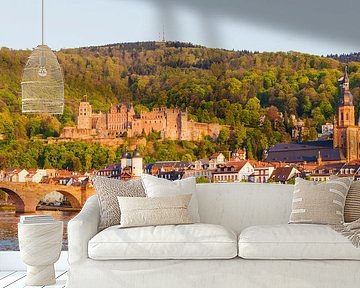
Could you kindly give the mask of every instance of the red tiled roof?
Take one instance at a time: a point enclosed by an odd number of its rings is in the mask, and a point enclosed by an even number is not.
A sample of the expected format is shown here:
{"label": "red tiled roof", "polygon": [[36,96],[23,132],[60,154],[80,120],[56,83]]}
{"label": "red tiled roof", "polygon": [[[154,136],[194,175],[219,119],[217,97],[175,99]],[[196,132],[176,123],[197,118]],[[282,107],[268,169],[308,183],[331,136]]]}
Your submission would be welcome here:
{"label": "red tiled roof", "polygon": [[218,157],[221,153],[215,153],[211,155],[210,159],[213,159]]}
{"label": "red tiled roof", "polygon": [[278,167],[273,173],[271,177],[272,178],[276,181],[287,181],[289,178],[292,171],[293,167]]}

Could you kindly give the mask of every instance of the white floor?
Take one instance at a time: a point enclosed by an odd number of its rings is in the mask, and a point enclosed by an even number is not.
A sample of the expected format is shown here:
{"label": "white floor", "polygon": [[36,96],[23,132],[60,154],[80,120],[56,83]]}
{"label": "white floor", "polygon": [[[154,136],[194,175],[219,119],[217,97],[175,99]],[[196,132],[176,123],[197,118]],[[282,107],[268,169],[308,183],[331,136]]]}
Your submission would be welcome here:
{"label": "white floor", "polygon": [[26,272],[24,271],[0,271],[0,288],[27,288],[44,287],[61,288],[65,287],[66,282],[67,272],[65,271],[57,271],[56,274],[56,284],[48,286],[26,286],[25,284],[25,280]]}
{"label": "white floor", "polygon": [[65,287],[67,277],[66,272],[68,270],[67,255],[67,251],[62,251],[59,260],[55,264],[56,276],[57,280],[55,285],[47,286],[26,286],[25,283],[26,270],[26,266],[21,260],[19,251],[0,251],[0,288],[17,288],[44,287],[61,288]]}

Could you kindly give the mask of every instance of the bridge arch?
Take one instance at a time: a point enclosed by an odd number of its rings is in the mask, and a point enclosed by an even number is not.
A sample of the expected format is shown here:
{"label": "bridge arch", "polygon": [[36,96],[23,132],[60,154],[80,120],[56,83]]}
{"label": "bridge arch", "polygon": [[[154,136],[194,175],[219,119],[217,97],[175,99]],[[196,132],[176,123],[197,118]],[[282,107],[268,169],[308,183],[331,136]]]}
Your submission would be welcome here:
{"label": "bridge arch", "polygon": [[25,204],[22,198],[14,191],[8,188],[2,187],[0,185],[0,190],[4,191],[5,193],[9,195],[9,196],[14,202],[16,208],[16,212],[24,212],[25,206]]}
{"label": "bridge arch", "polygon": [[72,194],[66,191],[60,189],[56,189],[58,190],[54,190],[59,193],[60,193],[65,196],[70,203],[72,208],[81,208],[81,204],[77,198]]}

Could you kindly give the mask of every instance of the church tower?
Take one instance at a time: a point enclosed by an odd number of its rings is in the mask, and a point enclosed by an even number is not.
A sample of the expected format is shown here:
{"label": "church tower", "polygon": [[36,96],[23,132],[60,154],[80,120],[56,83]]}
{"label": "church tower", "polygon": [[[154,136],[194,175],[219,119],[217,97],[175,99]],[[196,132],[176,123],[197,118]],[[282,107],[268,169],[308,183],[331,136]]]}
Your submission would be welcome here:
{"label": "church tower", "polygon": [[347,66],[343,77],[339,79],[340,93],[339,103],[338,114],[338,127],[342,127],[345,128],[351,126],[355,126],[355,114],[353,102],[353,96],[350,91],[349,84],[349,79],[347,70]]}
{"label": "church tower", "polygon": [[353,102],[353,96],[350,91],[349,83],[349,79],[347,67],[345,69],[344,76],[339,79],[340,94],[338,107],[337,120],[336,124],[334,128],[334,148],[338,148],[341,150],[347,161],[358,160],[360,159],[360,154],[359,140],[360,128],[355,125],[355,110]]}

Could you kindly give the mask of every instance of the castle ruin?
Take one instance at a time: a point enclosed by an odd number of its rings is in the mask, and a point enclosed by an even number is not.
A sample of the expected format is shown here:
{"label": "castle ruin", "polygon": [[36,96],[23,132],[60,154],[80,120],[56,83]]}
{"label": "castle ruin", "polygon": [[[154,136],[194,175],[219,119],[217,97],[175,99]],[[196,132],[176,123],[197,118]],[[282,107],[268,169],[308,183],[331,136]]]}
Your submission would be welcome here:
{"label": "castle ruin", "polygon": [[192,120],[188,120],[188,113],[186,109],[170,108],[163,107],[155,108],[151,111],[141,111],[139,116],[136,114],[133,106],[129,104],[111,105],[110,110],[106,113],[93,113],[91,104],[85,100],[80,103],[76,123],[76,127],[65,127],[60,137],[67,139],[100,139],[124,137],[124,136],[131,137],[142,135],[149,135],[152,131],[160,133],[161,139],[174,140],[181,140],[196,141],[201,140],[204,136],[209,136],[214,139],[218,137],[221,127],[219,124],[207,123],[200,123]]}

